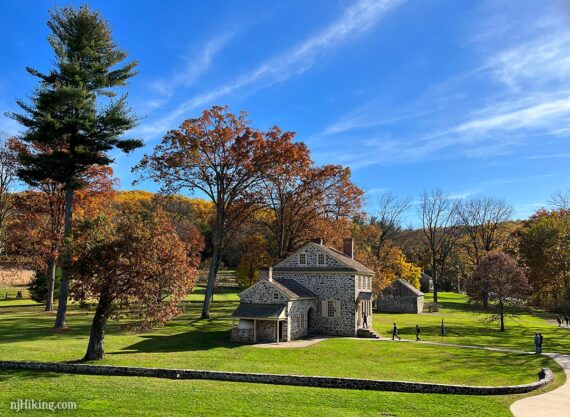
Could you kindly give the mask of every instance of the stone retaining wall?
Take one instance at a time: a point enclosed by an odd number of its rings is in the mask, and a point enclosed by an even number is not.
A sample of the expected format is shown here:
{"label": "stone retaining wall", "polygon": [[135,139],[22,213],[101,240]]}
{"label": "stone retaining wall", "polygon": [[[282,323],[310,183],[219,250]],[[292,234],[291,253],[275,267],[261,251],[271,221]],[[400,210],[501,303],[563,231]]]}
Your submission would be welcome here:
{"label": "stone retaining wall", "polygon": [[509,386],[473,386],[410,382],[375,380],[351,378],[312,376],[288,375],[191,370],[156,368],[141,368],[118,366],[94,365],[71,363],[0,361],[0,369],[16,369],[75,374],[117,376],[130,376],[164,378],[171,379],[193,379],[257,383],[314,387],[388,391],[422,393],[460,394],[465,395],[501,395],[526,393],[538,389],[551,383],[554,377],[550,369],[543,368],[538,376],[539,380],[530,384]]}

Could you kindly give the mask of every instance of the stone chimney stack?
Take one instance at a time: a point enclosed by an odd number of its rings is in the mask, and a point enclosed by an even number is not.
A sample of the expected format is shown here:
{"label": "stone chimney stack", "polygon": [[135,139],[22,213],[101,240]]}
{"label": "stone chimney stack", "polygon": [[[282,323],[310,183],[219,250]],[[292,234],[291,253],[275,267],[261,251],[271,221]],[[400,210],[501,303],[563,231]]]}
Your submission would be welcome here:
{"label": "stone chimney stack", "polygon": [[272,267],[265,267],[260,269],[260,279],[264,279],[270,281],[274,280],[273,279],[272,274]]}
{"label": "stone chimney stack", "polygon": [[320,245],[323,245],[324,241],[323,243],[323,238],[315,238],[311,240],[313,241],[311,242],[316,243]]}
{"label": "stone chimney stack", "polygon": [[351,236],[351,238],[345,238],[343,241],[343,252],[344,254],[352,259],[354,254],[354,240]]}
{"label": "stone chimney stack", "polygon": [[273,280],[272,271],[272,267],[269,267],[268,269],[268,273],[267,278],[269,282],[272,282]]}

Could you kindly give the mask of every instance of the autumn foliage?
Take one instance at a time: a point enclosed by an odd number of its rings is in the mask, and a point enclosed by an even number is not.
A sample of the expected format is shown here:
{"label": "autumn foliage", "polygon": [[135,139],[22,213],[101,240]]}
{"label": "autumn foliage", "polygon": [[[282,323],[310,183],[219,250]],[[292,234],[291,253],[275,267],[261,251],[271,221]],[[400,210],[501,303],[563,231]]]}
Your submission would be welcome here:
{"label": "autumn foliage", "polygon": [[202,247],[200,235],[185,237],[186,243],[181,239],[168,215],[158,208],[153,212],[133,212],[117,215],[112,218],[100,218],[93,222],[85,222],[80,229],[81,237],[77,242],[74,254],[74,278],[71,290],[72,297],[78,301],[97,300],[98,304],[93,322],[86,359],[99,359],[103,357],[104,328],[109,318],[120,318],[123,313],[134,319],[133,326],[145,329],[162,324],[180,313],[177,304],[192,288],[195,282]]}

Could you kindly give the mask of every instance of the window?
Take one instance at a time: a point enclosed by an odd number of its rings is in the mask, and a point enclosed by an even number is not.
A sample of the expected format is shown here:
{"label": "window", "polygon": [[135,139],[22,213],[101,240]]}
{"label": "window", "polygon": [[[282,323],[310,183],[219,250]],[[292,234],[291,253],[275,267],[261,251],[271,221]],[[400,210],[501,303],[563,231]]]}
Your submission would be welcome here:
{"label": "window", "polygon": [[274,300],[278,300],[279,298],[279,294],[276,292],[273,293],[273,298]]}
{"label": "window", "polygon": [[335,303],[333,300],[329,300],[327,304],[328,317],[331,318],[335,317]]}
{"label": "window", "polygon": [[325,255],[319,252],[317,260],[318,265],[325,265]]}
{"label": "window", "polygon": [[306,253],[303,253],[299,254],[299,264],[302,265],[306,265],[307,263],[307,257]]}
{"label": "window", "polygon": [[304,329],[305,325],[304,320],[304,316],[301,315],[299,318],[299,327],[301,330]]}

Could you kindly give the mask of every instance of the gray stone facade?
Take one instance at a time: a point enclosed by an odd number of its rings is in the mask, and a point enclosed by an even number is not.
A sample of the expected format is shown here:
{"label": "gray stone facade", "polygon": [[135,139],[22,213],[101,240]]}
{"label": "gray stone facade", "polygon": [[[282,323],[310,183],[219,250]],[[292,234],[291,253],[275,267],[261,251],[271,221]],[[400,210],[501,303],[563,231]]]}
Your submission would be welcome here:
{"label": "gray stone facade", "polygon": [[[240,318],[241,327],[254,326],[256,331],[246,333],[232,330],[232,340],[251,343],[265,341],[269,334],[268,328],[272,326],[273,330],[272,337],[276,341],[276,322],[282,321],[282,339],[291,340],[313,335],[356,336],[359,327],[363,327],[363,315],[367,316],[368,327],[372,325],[372,311],[371,296],[373,272],[357,262],[349,256],[330,248],[314,243],[309,243],[271,269],[262,271],[260,281],[240,294],[240,305],[233,316]],[[269,304],[286,305],[284,317],[263,317],[264,306]],[[254,317],[243,317],[244,311],[252,311],[256,310],[260,312]],[[248,335],[253,339],[247,340]]]}
{"label": "gray stone facade", "polygon": [[376,307],[378,312],[393,313],[400,313],[419,314],[423,312],[424,298],[424,294],[402,279],[398,279],[393,283],[382,291],[376,302]]}

